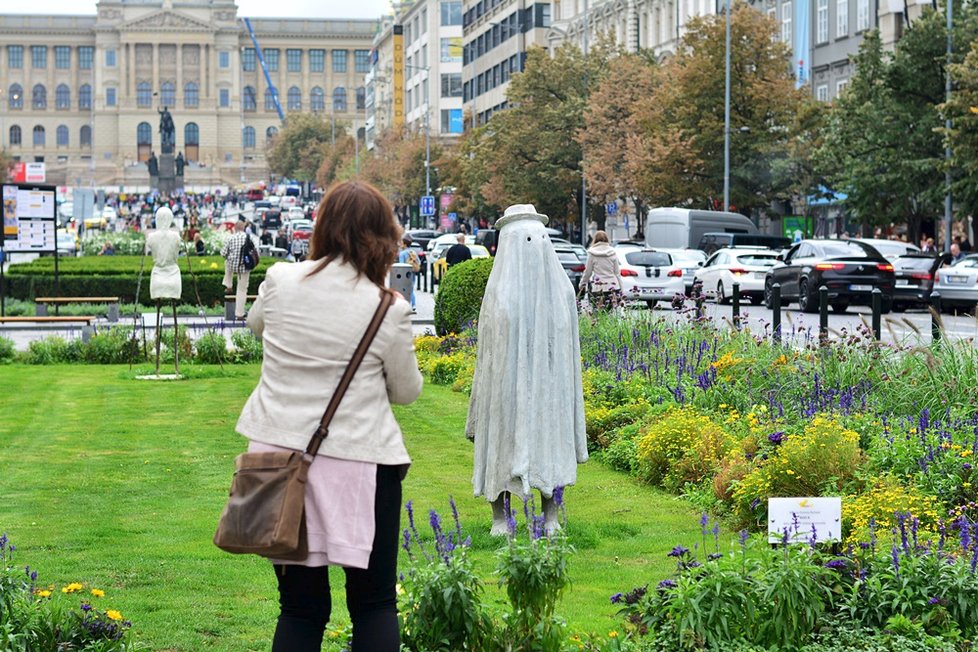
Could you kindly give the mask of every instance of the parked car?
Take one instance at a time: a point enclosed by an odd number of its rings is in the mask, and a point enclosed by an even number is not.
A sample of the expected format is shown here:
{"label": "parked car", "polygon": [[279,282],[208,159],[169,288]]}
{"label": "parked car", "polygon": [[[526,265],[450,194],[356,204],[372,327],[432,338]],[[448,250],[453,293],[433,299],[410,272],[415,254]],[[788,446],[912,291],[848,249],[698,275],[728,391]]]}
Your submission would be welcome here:
{"label": "parked car", "polygon": [[288,211],[286,215],[286,219],[291,220],[297,220],[306,219],[306,214],[302,207],[293,206],[288,209]]}
{"label": "parked car", "polygon": [[626,301],[644,300],[651,310],[660,299],[670,301],[677,295],[683,295],[685,291],[682,269],[674,263],[672,256],[668,253],[648,248],[640,248],[626,246],[616,248],[619,261],[624,297]]}
{"label": "parked car", "polygon": [[648,213],[645,230],[646,246],[658,248],[697,248],[703,235],[708,233],[757,234],[759,230],[750,219],[738,213],[719,211],[711,211],[670,207],[652,208]]}
{"label": "parked car", "polygon": [[941,267],[937,272],[937,280],[934,286],[934,290],[940,293],[942,306],[953,309],[962,308],[968,311],[974,311],[978,302],[978,255],[970,255],[965,257],[948,267]]}
{"label": "parked car", "polygon": [[759,247],[779,251],[790,246],[792,241],[787,237],[757,233],[738,233],[712,232],[702,234],[697,248],[702,251],[708,256],[722,248],[751,247]]}
{"label": "parked car", "polygon": [[739,292],[757,306],[762,302],[764,294],[764,286],[767,273],[777,262],[778,252],[762,248],[724,248],[717,251],[695,273],[696,282],[701,284],[705,295],[713,298],[720,304],[730,302],[734,283],[739,284]]}
{"label": "parked car", "polygon": [[920,253],[920,248],[914,244],[897,240],[881,239],[859,238],[851,238],[850,240],[861,242],[870,245],[891,262],[904,255],[911,254]]}
{"label": "parked car", "polygon": [[405,235],[410,236],[413,242],[419,245],[423,250],[427,251],[429,242],[439,236],[439,235],[436,231],[423,229],[414,229],[405,231]]}
{"label": "parked car", "polygon": [[902,311],[909,307],[929,304],[931,295],[939,268],[950,263],[950,254],[935,254],[919,252],[900,256],[893,261],[895,278],[894,299],[893,310]]}
{"label": "parked car", "polygon": [[[457,234],[446,234],[439,236],[428,245],[427,258],[432,265],[440,259],[450,247],[457,243]],[[466,236],[465,241],[466,245],[476,245],[474,236]],[[492,255],[491,250],[488,254]],[[450,238],[445,237],[450,235]],[[488,252],[488,248],[485,248]]]}
{"label": "parked car", "polygon": [[271,209],[265,211],[260,217],[263,228],[267,230],[276,230],[282,226],[282,214],[280,210],[275,209]]}
{"label": "parked car", "polygon": [[783,256],[779,254],[777,263],[767,272],[764,288],[764,300],[767,307],[773,307],[773,283],[779,283],[781,287],[782,306],[797,300],[801,311],[813,313],[819,310],[819,288],[824,285],[828,288],[829,304],[835,313],[845,312],[851,304],[870,304],[873,290],[878,287],[882,292],[882,312],[887,313],[891,310],[894,293],[894,266],[872,246],[855,240],[809,239],[795,244]]}
{"label": "parked car", "polygon": [[703,252],[697,249],[659,249],[659,251],[667,251],[673,258],[674,262],[682,268],[686,296],[693,295],[693,290],[696,280],[695,275],[697,271],[706,261],[707,257]]}
{"label": "parked car", "polygon": [[581,277],[585,268],[585,263],[574,249],[568,246],[556,246],[555,251],[557,257],[574,288],[575,292],[579,291]]}

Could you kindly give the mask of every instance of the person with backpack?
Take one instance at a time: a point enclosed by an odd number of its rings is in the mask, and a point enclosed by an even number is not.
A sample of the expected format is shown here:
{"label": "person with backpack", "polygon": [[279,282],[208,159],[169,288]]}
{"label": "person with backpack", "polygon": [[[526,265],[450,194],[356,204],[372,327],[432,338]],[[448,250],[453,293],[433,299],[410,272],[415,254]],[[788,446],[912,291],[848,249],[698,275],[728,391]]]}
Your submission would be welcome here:
{"label": "person with backpack", "polygon": [[412,285],[410,301],[412,313],[416,313],[416,301],[414,280],[421,269],[420,259],[415,251],[410,247],[414,240],[408,235],[403,235],[400,245],[400,250],[398,256],[398,262],[403,263],[410,264],[412,268]]}
{"label": "person with backpack", "polygon": [[258,249],[249,235],[245,231],[246,223],[243,219],[235,223],[234,234],[226,241],[221,253],[225,260],[225,273],[223,283],[227,295],[232,294],[232,276],[237,275],[237,290],[235,294],[235,319],[244,320],[246,316],[244,308],[247,300],[250,271],[256,267],[259,259]]}

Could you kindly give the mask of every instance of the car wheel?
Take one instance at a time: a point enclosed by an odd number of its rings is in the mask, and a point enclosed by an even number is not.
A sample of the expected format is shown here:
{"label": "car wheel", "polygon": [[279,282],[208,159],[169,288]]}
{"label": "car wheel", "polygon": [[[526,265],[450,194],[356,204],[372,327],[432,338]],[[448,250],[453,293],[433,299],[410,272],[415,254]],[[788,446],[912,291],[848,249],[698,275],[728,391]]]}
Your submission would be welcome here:
{"label": "car wheel", "polygon": [[808,279],[804,279],[799,282],[799,294],[798,301],[800,309],[804,312],[809,313],[814,313],[818,311],[818,302],[810,293]]}
{"label": "car wheel", "polygon": [[717,286],[716,291],[715,298],[718,305],[726,304],[728,300],[725,294],[723,284],[722,282],[719,282]]}
{"label": "car wheel", "polygon": [[896,312],[901,313],[906,311],[907,307],[905,304],[901,303],[894,303],[892,307],[893,311]]}
{"label": "car wheel", "polygon": [[894,305],[892,298],[883,297],[881,301],[881,314],[889,314],[892,310]]}
{"label": "car wheel", "polygon": [[769,278],[765,280],[763,295],[763,302],[765,307],[769,309],[773,309],[773,295],[772,280]]}
{"label": "car wheel", "polygon": [[845,313],[849,306],[849,304],[843,303],[836,303],[830,305],[834,313],[841,314]]}
{"label": "car wheel", "polygon": [[646,300],[646,303],[649,310],[653,310],[657,302],[657,300]]}

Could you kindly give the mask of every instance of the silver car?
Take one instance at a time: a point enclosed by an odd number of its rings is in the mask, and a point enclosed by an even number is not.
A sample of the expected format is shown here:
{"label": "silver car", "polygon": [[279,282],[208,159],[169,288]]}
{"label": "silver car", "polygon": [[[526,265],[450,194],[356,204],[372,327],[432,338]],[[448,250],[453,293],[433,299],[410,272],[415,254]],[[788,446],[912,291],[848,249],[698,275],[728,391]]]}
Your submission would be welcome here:
{"label": "silver car", "polygon": [[937,270],[937,280],[932,291],[940,293],[942,306],[947,307],[960,307],[972,311],[978,304],[978,255],[969,255],[947,267],[943,267]]}

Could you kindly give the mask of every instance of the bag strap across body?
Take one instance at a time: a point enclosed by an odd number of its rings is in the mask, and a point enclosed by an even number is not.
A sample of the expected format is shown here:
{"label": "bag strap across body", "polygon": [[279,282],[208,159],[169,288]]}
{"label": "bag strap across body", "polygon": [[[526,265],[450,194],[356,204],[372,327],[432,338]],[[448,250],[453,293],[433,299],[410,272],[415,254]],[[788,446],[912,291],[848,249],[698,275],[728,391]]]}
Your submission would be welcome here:
{"label": "bag strap across body", "polygon": [[329,402],[318,427],[306,449],[305,454],[314,458],[328,433],[328,427],[339,405],[363,359],[369,347],[376,335],[388,310],[394,299],[393,293],[388,290],[382,290],[380,303],[375,312],[372,319],[351,358]]}

